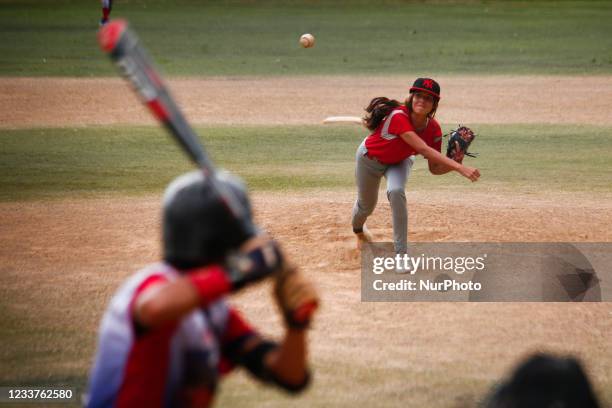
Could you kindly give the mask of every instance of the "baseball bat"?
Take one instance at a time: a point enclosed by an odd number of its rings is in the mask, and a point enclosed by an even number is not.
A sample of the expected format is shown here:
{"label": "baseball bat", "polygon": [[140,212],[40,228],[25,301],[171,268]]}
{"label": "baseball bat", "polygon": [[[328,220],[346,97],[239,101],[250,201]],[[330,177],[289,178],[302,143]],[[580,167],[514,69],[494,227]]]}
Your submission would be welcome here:
{"label": "baseball bat", "polygon": [[128,23],[124,20],[115,20],[102,27],[98,33],[98,42],[103,51],[107,53],[115,63],[123,77],[129,81],[135,91],[154,116],[160,121],[182,148],[193,162],[202,169],[213,186],[213,190],[217,192],[234,217],[240,220],[246,218],[246,210],[242,204],[232,192],[216,181],[215,175],[216,169],[199,140],[196,133],[187,121],[179,108],[135,33],[128,27]]}
{"label": "baseball bat", "polygon": [[343,123],[354,124],[358,124],[363,125],[364,123],[362,118],[355,116],[332,116],[328,117],[323,120],[323,124],[339,124]]}

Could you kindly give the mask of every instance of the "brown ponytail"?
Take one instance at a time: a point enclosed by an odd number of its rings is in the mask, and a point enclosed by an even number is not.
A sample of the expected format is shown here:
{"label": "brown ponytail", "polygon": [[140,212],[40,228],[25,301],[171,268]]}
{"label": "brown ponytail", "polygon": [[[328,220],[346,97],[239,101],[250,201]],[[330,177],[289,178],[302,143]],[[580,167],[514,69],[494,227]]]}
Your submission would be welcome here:
{"label": "brown ponytail", "polygon": [[400,104],[397,100],[393,100],[385,97],[377,97],[372,99],[368,106],[365,108],[366,114],[363,119],[366,126],[369,130],[373,131],[379,126],[383,119],[387,116],[396,108],[400,106]]}

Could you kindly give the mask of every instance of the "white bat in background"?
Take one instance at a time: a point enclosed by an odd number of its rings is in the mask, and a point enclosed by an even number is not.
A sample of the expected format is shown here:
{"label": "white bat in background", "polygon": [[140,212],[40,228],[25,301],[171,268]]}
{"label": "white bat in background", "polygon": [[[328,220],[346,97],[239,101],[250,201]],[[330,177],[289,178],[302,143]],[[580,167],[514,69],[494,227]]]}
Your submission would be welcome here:
{"label": "white bat in background", "polygon": [[362,118],[355,116],[330,116],[323,120],[323,124],[341,124],[345,123],[352,124],[356,124],[363,125],[363,121]]}

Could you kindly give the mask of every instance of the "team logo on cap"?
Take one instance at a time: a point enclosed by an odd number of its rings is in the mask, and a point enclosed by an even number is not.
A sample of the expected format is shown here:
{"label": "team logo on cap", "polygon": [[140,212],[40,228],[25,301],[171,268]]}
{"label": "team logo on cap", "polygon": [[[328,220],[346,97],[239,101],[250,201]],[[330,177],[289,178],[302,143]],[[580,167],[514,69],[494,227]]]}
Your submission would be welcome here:
{"label": "team logo on cap", "polygon": [[432,95],[439,100],[440,98],[440,88],[437,82],[430,78],[417,78],[414,83],[410,89],[410,93],[421,91]]}

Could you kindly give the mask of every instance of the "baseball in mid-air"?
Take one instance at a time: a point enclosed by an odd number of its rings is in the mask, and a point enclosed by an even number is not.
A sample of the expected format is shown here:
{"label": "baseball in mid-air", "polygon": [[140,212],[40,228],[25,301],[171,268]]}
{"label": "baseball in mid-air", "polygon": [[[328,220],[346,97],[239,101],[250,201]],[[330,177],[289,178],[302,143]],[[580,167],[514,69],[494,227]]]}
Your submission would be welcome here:
{"label": "baseball in mid-air", "polygon": [[301,36],[299,41],[301,46],[305,48],[309,48],[314,46],[315,42],[315,38],[312,34],[306,33]]}

